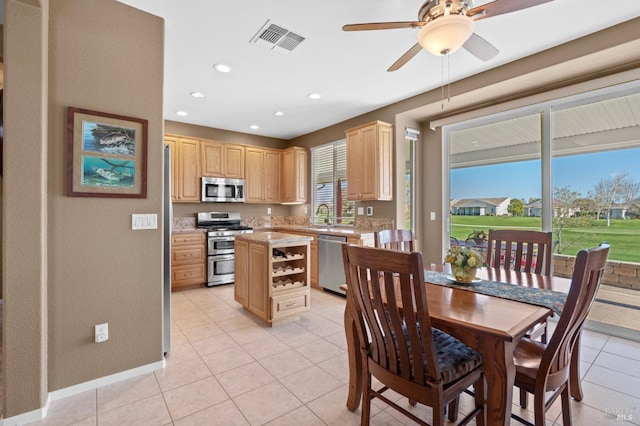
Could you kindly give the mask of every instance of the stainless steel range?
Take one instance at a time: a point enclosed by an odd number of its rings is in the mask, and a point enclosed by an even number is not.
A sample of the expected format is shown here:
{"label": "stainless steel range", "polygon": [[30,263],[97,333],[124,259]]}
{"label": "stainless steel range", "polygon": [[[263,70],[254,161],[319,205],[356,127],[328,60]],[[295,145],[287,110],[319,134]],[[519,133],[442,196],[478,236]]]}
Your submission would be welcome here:
{"label": "stainless steel range", "polygon": [[197,214],[197,227],[208,229],[207,248],[207,286],[212,286],[230,283],[234,282],[235,259],[234,250],[234,235],[253,232],[253,228],[242,225],[240,213],[234,212],[201,212]]}

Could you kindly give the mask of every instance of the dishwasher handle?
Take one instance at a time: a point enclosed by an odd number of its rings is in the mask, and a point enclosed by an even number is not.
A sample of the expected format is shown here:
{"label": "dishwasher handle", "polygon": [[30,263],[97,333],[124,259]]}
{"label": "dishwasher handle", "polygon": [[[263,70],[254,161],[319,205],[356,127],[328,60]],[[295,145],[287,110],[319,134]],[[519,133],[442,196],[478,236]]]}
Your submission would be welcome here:
{"label": "dishwasher handle", "polygon": [[325,235],[321,234],[317,237],[319,242],[321,241],[325,243],[344,243],[348,240],[347,239],[346,237],[330,235]]}

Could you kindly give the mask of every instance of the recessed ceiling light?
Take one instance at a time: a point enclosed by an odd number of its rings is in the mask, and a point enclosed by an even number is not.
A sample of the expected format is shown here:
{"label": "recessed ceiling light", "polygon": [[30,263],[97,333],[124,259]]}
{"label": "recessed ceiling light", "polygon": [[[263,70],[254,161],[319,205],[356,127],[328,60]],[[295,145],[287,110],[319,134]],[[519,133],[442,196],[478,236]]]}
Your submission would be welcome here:
{"label": "recessed ceiling light", "polygon": [[224,73],[227,73],[231,71],[231,67],[225,64],[215,64],[214,67],[217,71]]}
{"label": "recessed ceiling light", "polygon": [[195,98],[203,98],[206,96],[203,93],[199,92],[191,92],[190,95]]}
{"label": "recessed ceiling light", "polygon": [[321,94],[315,93],[311,93],[307,95],[308,97],[309,98],[315,100],[319,99],[323,96]]}
{"label": "recessed ceiling light", "polygon": [[258,130],[260,127],[258,125],[254,124],[249,127],[254,130]]}
{"label": "recessed ceiling light", "polygon": [[274,112],[274,115],[278,117],[281,117],[285,115],[286,114],[282,111],[278,111]]}
{"label": "recessed ceiling light", "polygon": [[188,114],[187,112],[183,111],[178,111],[177,110],[176,115],[181,116],[187,116]]}

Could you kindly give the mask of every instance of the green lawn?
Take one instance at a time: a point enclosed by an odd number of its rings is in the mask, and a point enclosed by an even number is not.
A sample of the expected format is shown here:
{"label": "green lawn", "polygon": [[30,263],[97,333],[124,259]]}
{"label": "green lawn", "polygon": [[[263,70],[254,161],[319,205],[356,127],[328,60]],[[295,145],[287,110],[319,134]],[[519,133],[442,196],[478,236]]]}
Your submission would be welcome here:
{"label": "green lawn", "polygon": [[[640,263],[640,220],[633,220],[611,219],[611,226],[607,228],[605,218],[598,221],[592,219],[589,227],[581,228],[565,228],[562,238],[566,241],[572,240],[576,233],[580,234],[580,242],[563,250],[563,254],[574,255],[581,249],[596,246],[604,240],[611,245],[609,260],[615,260]],[[532,217],[482,216],[459,216],[451,215],[452,226],[451,235],[459,240],[464,241],[469,233],[475,230],[483,230],[487,233],[490,228],[497,229],[503,228],[541,230],[541,219]],[[554,239],[558,238],[554,234]]]}

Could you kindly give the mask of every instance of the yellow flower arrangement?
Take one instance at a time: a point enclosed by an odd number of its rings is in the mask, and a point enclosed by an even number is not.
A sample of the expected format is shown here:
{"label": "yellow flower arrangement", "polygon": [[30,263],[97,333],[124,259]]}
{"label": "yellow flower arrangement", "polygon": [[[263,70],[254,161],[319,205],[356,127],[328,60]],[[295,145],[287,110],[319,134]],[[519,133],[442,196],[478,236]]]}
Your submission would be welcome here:
{"label": "yellow flower arrangement", "polygon": [[451,264],[452,273],[457,281],[466,282],[472,282],[475,277],[476,268],[481,267],[483,262],[481,255],[476,251],[471,248],[460,246],[452,246],[446,254],[444,261]]}

